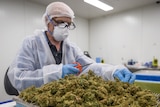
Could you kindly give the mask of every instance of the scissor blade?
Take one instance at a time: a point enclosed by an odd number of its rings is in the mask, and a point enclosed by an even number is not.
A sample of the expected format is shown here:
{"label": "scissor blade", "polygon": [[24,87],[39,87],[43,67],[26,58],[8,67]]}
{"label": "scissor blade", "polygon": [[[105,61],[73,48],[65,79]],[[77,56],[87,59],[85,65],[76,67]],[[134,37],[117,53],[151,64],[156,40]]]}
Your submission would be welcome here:
{"label": "scissor blade", "polygon": [[93,63],[88,63],[90,64],[81,65],[81,67],[87,66]]}

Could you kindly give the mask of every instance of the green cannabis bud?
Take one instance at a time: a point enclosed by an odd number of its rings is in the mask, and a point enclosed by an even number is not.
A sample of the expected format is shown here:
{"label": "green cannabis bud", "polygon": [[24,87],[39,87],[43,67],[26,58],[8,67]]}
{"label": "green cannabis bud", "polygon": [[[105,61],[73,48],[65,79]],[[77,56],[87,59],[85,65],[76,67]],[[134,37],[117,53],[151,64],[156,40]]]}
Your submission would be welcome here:
{"label": "green cannabis bud", "polygon": [[106,81],[104,80],[100,77],[96,75],[90,70],[89,72],[88,70],[88,74],[84,74],[80,76],[71,75],[65,76],[65,78],[45,84],[37,89],[34,85],[22,91],[19,96],[23,101],[37,105],[41,107],[154,107],[157,105],[157,101],[156,97],[151,91],[147,90],[143,90],[138,86],[134,84],[125,83],[118,80],[114,81]]}

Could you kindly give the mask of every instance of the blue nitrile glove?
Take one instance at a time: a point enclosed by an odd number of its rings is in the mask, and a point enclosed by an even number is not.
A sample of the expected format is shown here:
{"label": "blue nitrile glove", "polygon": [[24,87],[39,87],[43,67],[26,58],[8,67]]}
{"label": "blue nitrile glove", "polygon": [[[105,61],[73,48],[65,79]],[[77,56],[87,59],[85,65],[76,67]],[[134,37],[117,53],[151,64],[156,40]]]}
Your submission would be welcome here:
{"label": "blue nitrile glove", "polygon": [[114,72],[113,76],[119,79],[120,81],[125,82],[134,83],[136,77],[135,74],[134,74],[127,69],[123,68],[125,69],[118,69]]}
{"label": "blue nitrile glove", "polygon": [[77,66],[77,64],[65,64],[67,65],[63,65],[62,70],[62,77],[63,79],[66,75],[73,74],[78,74],[79,70],[80,69],[78,69],[74,66]]}

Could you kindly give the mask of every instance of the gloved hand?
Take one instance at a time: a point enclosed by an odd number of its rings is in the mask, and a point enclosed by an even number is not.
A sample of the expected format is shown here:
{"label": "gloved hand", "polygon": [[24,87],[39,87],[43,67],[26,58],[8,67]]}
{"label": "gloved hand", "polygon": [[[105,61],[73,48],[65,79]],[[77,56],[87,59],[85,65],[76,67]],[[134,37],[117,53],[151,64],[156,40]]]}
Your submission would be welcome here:
{"label": "gloved hand", "polygon": [[113,76],[119,79],[120,81],[125,82],[134,83],[136,77],[135,74],[131,73],[128,69],[124,68],[125,69],[118,69],[114,72]]}
{"label": "gloved hand", "polygon": [[62,77],[63,79],[66,75],[73,74],[78,74],[79,71],[80,73],[79,69],[78,69],[74,66],[77,66],[77,64],[65,64],[67,65],[63,65],[62,70]]}

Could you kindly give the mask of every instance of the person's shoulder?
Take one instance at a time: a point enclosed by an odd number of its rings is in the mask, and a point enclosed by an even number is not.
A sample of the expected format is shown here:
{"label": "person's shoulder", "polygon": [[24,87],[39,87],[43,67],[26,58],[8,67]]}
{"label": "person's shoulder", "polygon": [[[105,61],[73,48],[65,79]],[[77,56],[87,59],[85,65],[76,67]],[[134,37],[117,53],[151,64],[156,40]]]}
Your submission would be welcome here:
{"label": "person's shoulder", "polygon": [[25,36],[24,40],[23,38],[23,43],[35,44],[36,43],[40,41],[41,41],[41,37],[43,36],[44,32],[41,30],[42,31],[38,30],[40,31],[36,31],[32,34]]}
{"label": "person's shoulder", "polygon": [[30,41],[37,40],[35,39],[42,37],[40,36],[44,34],[44,31],[42,30],[35,30],[33,34],[30,34],[25,37],[24,40],[32,40]]}
{"label": "person's shoulder", "polygon": [[36,39],[36,35],[28,35],[24,37],[23,42],[23,43],[27,43],[34,42]]}

